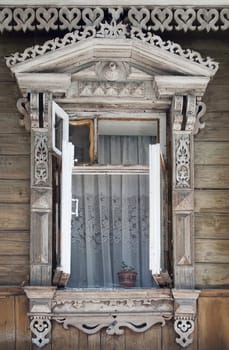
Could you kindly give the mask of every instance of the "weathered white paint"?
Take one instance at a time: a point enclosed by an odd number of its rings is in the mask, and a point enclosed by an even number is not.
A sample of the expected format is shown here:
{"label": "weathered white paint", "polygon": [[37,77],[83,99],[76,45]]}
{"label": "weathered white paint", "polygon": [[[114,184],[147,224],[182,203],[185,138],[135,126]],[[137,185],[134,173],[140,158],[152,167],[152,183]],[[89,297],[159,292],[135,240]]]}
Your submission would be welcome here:
{"label": "weathered white paint", "polygon": [[55,153],[59,156],[63,155],[61,150],[57,148],[56,143],[55,135],[55,131],[56,115],[63,120],[63,142],[68,142],[69,134],[69,119],[67,113],[57,104],[53,101],[52,104],[52,148]]}
{"label": "weathered white paint", "polygon": [[156,144],[154,145],[150,145],[149,152],[149,162],[150,170],[149,177],[150,193],[149,208],[150,228],[149,233],[150,237],[149,250],[149,259],[150,257],[149,267],[153,274],[160,274],[161,270],[161,213],[160,176],[160,144]]}
{"label": "weathered white paint", "polygon": [[60,259],[60,270],[67,274],[70,274],[71,260],[71,226],[72,204],[72,171],[74,155],[74,147],[72,143],[67,142],[63,141],[62,158],[62,162],[61,185],[61,242],[60,246],[61,250]]}

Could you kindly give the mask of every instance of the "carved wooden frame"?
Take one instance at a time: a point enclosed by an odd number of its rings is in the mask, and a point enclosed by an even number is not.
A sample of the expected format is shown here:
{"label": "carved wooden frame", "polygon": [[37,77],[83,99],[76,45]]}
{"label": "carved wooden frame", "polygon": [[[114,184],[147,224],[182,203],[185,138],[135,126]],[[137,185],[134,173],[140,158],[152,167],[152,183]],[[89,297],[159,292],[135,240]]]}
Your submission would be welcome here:
{"label": "carved wooden frame", "polygon": [[[194,279],[193,216],[194,209],[193,198],[194,191],[193,162],[193,135],[203,126],[200,119],[205,109],[201,100],[211,76],[214,76],[218,66],[216,62],[204,59],[196,52],[189,52],[187,56],[180,46],[173,43],[166,43],[152,35],[147,37],[140,29],[132,31],[131,37],[122,26],[117,28],[117,19],[120,13],[112,8],[113,24],[106,23],[99,29],[88,27],[81,32],[70,33],[65,36],[62,41],[54,40],[34,49],[28,49],[22,54],[16,54],[6,60],[15,75],[20,89],[24,96],[19,105],[24,115],[23,123],[31,128],[31,170],[31,218],[35,216],[36,220],[31,220],[31,287],[25,288],[30,303],[31,329],[35,337],[33,341],[37,346],[41,347],[47,344],[51,318],[67,327],[71,325],[87,332],[79,322],[76,313],[82,312],[88,323],[92,322],[92,312],[96,310],[103,311],[103,317],[98,314],[102,323],[95,330],[106,327],[108,334],[120,334],[120,327],[128,327],[137,332],[141,323],[141,312],[147,312],[147,328],[158,322],[163,325],[165,320],[175,315],[175,329],[181,338],[180,345],[185,346],[191,341],[189,336],[193,330],[196,311],[195,305],[198,294],[194,290]],[[52,231],[49,219],[52,211],[51,167],[50,154],[50,106],[47,102],[53,99],[60,102],[74,115],[79,109],[77,105],[93,109],[103,101],[106,109],[113,105],[127,108],[131,111],[137,107],[140,110],[149,109],[170,112],[172,151],[172,200],[174,259],[174,286],[179,291],[171,296],[171,292],[166,290],[161,294],[158,290],[115,291],[114,305],[110,303],[112,293],[109,291],[109,302],[104,294],[92,293],[97,297],[92,299],[89,292],[61,292],[52,287],[48,287],[51,283],[51,244]],[[77,73],[87,64],[92,65],[97,62],[106,62],[107,66],[114,61],[114,47],[119,51],[116,59],[118,72],[115,79],[106,78],[109,85],[115,87],[119,82],[119,77],[125,75],[128,83],[132,82],[126,66],[133,64],[143,72],[134,80],[138,82],[147,81],[147,87],[152,89],[153,93],[149,95],[140,95],[138,99],[125,95],[121,98],[117,95],[105,100],[91,93],[84,99],[78,95],[72,97],[67,94],[72,86],[71,75],[66,69],[74,68],[74,64],[78,64]],[[181,312],[174,308],[174,300],[185,306]],[[116,307],[117,312],[109,316],[111,305]],[[30,92],[30,109],[24,97]],[[85,57],[84,62],[76,63],[83,53]],[[185,307],[188,301],[193,306],[187,311]],[[190,290],[186,293],[178,294],[183,288]],[[126,310],[123,318],[118,314],[124,309]],[[99,70],[98,84],[101,80],[101,72]],[[130,320],[138,326],[130,326]],[[45,73],[48,69],[53,73]],[[57,63],[59,68],[55,73]],[[157,306],[153,306],[156,299]],[[143,326],[142,331],[146,330]]]}

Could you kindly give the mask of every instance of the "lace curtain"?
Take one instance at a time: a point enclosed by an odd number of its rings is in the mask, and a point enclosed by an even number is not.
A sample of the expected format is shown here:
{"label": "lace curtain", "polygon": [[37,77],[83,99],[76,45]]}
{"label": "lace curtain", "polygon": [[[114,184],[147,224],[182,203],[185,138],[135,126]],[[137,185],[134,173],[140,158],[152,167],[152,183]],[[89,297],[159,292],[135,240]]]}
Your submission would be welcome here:
{"label": "lace curtain", "polygon": [[[72,258],[71,277],[69,283],[69,287],[88,288],[109,288],[118,287],[117,274],[123,261],[134,267],[137,272],[137,287],[147,287],[152,286],[152,279],[149,268],[149,175],[128,175],[73,175],[73,196],[79,200],[78,217],[72,218]],[[126,165],[147,164],[149,143],[153,141],[151,137],[123,136],[100,136],[98,148],[98,164],[122,164]]]}

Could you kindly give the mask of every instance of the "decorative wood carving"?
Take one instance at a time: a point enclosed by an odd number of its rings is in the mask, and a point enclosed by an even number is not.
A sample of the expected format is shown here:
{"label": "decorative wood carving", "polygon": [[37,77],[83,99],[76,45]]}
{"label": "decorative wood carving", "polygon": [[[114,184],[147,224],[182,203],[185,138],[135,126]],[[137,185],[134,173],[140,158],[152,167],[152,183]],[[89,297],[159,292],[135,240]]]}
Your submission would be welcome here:
{"label": "decorative wood carving", "polygon": [[48,337],[51,332],[51,324],[50,317],[46,316],[31,316],[31,320],[30,327],[32,334],[36,337],[32,337],[32,343],[36,345],[37,347],[41,348],[48,344],[50,340],[49,337]]}
{"label": "decorative wood carving", "polygon": [[112,19],[110,23],[107,22],[103,23],[101,21],[97,28],[96,26],[86,26],[81,29],[71,33],[67,33],[62,39],[58,38],[48,41],[42,45],[35,45],[34,47],[28,48],[22,53],[16,53],[6,58],[7,67],[12,67],[17,64],[45,54],[45,53],[52,52],[61,48],[70,46],[87,38],[121,38],[132,39],[147,43],[151,46],[174,55],[177,56],[201,66],[206,67],[214,76],[214,74],[218,68],[218,63],[213,61],[210,57],[204,58],[197,52],[187,49],[182,49],[180,45],[169,41],[163,41],[158,35],[152,34],[151,28],[143,31],[142,28],[134,27],[128,27],[127,24],[122,24],[120,21],[120,16],[122,12],[121,8],[117,10],[109,9],[108,10],[111,15]]}
{"label": "decorative wood carving", "polygon": [[178,338],[176,338],[176,341],[180,346],[185,347],[186,347],[191,344],[193,340],[192,338],[192,334],[194,331],[194,326],[195,324],[193,320],[189,318],[188,319],[184,319],[177,317],[179,318],[175,319],[174,326],[175,332],[178,334]]}
{"label": "decorative wood carving", "polygon": [[17,99],[17,108],[21,116],[19,120],[19,124],[22,126],[24,126],[27,131],[30,131],[31,122],[30,115],[30,106],[28,98],[24,97]]}
{"label": "decorative wood carving", "polygon": [[49,181],[48,156],[48,135],[46,134],[40,133],[36,133],[35,139],[34,152],[34,158],[35,162],[34,167],[34,185],[47,185]]}
{"label": "decorative wood carving", "polygon": [[52,233],[52,216],[51,212],[52,208],[52,192],[51,157],[48,146],[49,134],[47,126],[48,104],[49,96],[42,94],[43,95],[33,92],[30,96],[31,137],[31,228],[30,230],[31,234],[30,243],[31,241],[30,261],[31,265],[30,270],[30,283],[38,285],[50,285],[52,272],[52,245],[51,241]]}
{"label": "decorative wood carving", "polygon": [[180,134],[176,133],[174,138],[175,143],[174,147],[175,155],[175,187],[178,188],[190,188],[191,184],[191,164],[190,143],[190,135],[182,132]]}
{"label": "decorative wood carving", "polygon": [[180,346],[184,348],[191,344],[193,340],[192,336],[194,331],[195,325],[195,321],[197,310],[197,301],[200,291],[196,290],[181,290],[173,289],[174,304],[174,327],[175,331],[178,335],[176,341]]}
{"label": "decorative wood carving", "polygon": [[[110,37],[120,36],[121,32],[124,33],[128,25],[144,30],[151,27],[153,31],[170,31],[174,30],[187,32],[196,30],[210,32],[208,31],[227,30],[229,27],[229,9],[217,7],[213,8],[173,7],[157,7],[151,8],[143,7],[139,8],[128,7],[115,9],[113,8],[102,8],[98,7],[94,8],[86,7],[87,8],[67,7],[28,7],[26,8],[14,7],[16,8],[6,7],[0,8],[0,32],[7,31],[25,31],[43,30],[47,31],[56,30],[76,30],[82,27],[89,27],[99,28],[101,21],[101,33],[108,35],[109,32]],[[109,18],[107,14],[112,14],[111,24],[103,18]],[[118,18],[121,18],[119,22],[116,22]]]}
{"label": "decorative wood carving", "polygon": [[193,132],[194,135],[198,134],[199,130],[204,128],[205,126],[205,122],[201,122],[201,118],[205,115],[206,111],[206,106],[204,102],[199,102],[197,103],[196,112],[196,119]]}
{"label": "decorative wood carving", "polygon": [[160,315],[156,315],[148,313],[146,314],[125,314],[118,313],[120,314],[90,314],[92,315],[81,314],[73,316],[66,315],[63,317],[54,316],[53,319],[59,323],[63,324],[63,328],[67,329],[71,326],[75,327],[81,331],[87,334],[94,334],[100,331],[101,329],[106,328],[106,333],[109,335],[121,335],[125,332],[123,328],[128,328],[134,332],[141,333],[146,331],[156,324],[165,325],[165,318]]}
{"label": "decorative wood carving", "polygon": [[78,291],[75,293],[70,291],[66,292],[62,292],[60,291],[56,294],[52,309],[55,314],[76,313],[92,313],[105,312],[109,313],[116,312],[124,312],[128,313],[133,312],[148,312],[166,315],[171,317],[173,308],[172,300],[167,290],[162,292],[151,289],[145,289],[147,290],[125,291],[120,290],[112,291],[97,291],[96,293],[87,291],[86,293]]}

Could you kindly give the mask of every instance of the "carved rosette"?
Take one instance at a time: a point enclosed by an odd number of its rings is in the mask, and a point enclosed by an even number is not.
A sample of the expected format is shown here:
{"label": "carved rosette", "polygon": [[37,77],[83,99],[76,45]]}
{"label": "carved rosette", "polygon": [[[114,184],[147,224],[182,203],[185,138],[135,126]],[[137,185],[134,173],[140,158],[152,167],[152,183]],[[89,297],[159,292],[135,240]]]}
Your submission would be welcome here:
{"label": "carved rosette", "polygon": [[188,134],[183,133],[179,134],[175,134],[175,187],[178,188],[190,188],[191,186],[191,168],[190,170],[191,165],[190,144],[190,135]]}
{"label": "carved rosette", "polygon": [[43,134],[44,133],[36,133],[35,139],[34,152],[34,184],[39,186],[42,185],[47,185],[48,183],[48,136]]}
{"label": "carved rosette", "polygon": [[31,320],[30,327],[32,334],[35,337],[32,337],[32,343],[36,345],[37,347],[41,348],[49,343],[50,340],[48,336],[50,334],[51,330],[51,324],[50,317],[46,316],[31,316]]}

